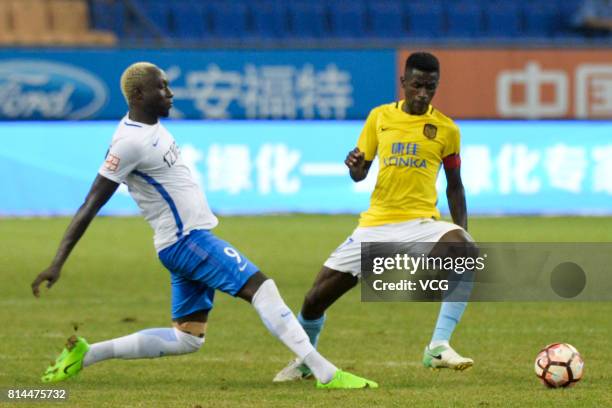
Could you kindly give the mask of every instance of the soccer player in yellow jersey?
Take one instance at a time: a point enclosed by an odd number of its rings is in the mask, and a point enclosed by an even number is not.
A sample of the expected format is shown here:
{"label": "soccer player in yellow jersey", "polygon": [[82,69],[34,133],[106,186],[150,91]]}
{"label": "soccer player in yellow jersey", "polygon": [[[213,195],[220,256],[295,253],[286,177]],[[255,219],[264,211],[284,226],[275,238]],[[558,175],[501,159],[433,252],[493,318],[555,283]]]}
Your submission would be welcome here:
{"label": "soccer player in yellow jersey", "polygon": [[[379,172],[369,209],[361,214],[359,225],[349,238],[332,253],[322,268],[306,296],[298,319],[315,347],[325,320],[325,310],[345,293],[356,285],[361,273],[361,242],[432,242],[432,252],[444,250],[446,243],[458,243],[468,251],[476,251],[476,246],[467,231],[467,214],[464,190],[460,174],[460,136],[458,127],[454,122],[431,105],[440,80],[439,61],[431,53],[417,52],[407,58],[404,75],[401,79],[406,99],[376,107],[370,112],[358,141],[357,147],[348,153],[345,163],[349,169],[351,178],[356,182],[365,179],[376,155],[379,160]],[[462,370],[473,366],[473,360],[459,355],[449,344],[449,340],[467,305],[466,301],[443,302],[431,342],[425,349],[423,362],[426,367]],[[441,221],[437,207],[436,179],[442,164],[447,180],[447,196],[453,223]],[[290,381],[308,377],[311,373],[297,358],[275,376],[274,382]],[[471,289],[471,280],[460,283],[468,296]]]}

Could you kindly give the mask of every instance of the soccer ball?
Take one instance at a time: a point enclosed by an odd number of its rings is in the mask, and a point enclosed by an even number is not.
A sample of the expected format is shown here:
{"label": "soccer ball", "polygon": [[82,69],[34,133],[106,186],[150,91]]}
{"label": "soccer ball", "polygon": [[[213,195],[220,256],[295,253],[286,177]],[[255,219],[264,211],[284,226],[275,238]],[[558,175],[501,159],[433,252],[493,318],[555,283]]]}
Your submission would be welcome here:
{"label": "soccer ball", "polygon": [[538,353],[535,362],[535,373],[544,385],[551,388],[569,387],[579,381],[583,375],[584,362],[579,352],[572,345],[565,343],[554,343],[547,346]]}

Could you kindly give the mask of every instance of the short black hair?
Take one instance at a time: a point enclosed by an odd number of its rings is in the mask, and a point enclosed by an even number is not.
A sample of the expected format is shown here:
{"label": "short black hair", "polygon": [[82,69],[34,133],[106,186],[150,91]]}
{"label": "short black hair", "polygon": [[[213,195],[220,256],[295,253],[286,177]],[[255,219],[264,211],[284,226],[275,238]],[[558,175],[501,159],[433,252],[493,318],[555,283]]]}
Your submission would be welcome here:
{"label": "short black hair", "polygon": [[421,51],[410,54],[406,60],[405,67],[405,72],[408,72],[410,70],[415,69],[426,72],[440,72],[440,68],[438,59],[433,54],[426,52]]}

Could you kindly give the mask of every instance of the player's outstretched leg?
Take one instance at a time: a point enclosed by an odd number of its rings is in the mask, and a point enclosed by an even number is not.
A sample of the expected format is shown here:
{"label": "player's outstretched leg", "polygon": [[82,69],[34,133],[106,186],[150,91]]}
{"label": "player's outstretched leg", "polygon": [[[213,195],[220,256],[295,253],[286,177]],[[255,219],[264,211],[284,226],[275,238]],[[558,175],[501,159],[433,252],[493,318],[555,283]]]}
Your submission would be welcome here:
{"label": "player's outstretched leg", "polygon": [[[298,316],[298,321],[308,335],[310,342],[316,349],[320,334],[326,319],[325,312],[337,299],[357,284],[358,279],[351,274],[339,272],[323,266],[316,278],[312,287],[306,295],[304,301],[301,312]],[[274,377],[273,382],[280,382],[293,381],[310,378],[312,374],[309,368],[299,358],[295,358]]]}
{"label": "player's outstretched leg", "polygon": [[[104,360],[115,358],[125,359],[154,358],[171,355],[176,355],[190,353],[199,350],[204,342],[203,332],[197,337],[176,328],[158,328],[145,330],[126,336],[89,345],[84,338],[75,336],[69,338],[65,348],[53,364],[49,366],[41,378],[43,382],[59,382],[75,376],[85,367]],[[205,326],[201,321],[193,324]]]}
{"label": "player's outstretched leg", "polygon": [[[473,271],[466,271],[461,274],[453,274],[454,280],[451,280],[452,288],[442,303],[436,324],[430,344],[424,350],[423,363],[425,367],[436,369],[441,368],[449,368],[462,371],[473,366],[473,359],[459,355],[450,345],[449,341],[467,306],[467,302],[471,294],[473,283]],[[449,250],[458,256],[476,257],[478,250],[471,237],[463,229],[457,229],[448,232],[439,240],[439,244],[432,250],[431,256],[449,256]],[[451,243],[457,243],[456,247]]]}
{"label": "player's outstretched leg", "polygon": [[267,329],[289,348],[302,361],[308,366],[317,380],[317,388],[335,388],[340,389],[363,388],[377,388],[379,384],[343,371],[321,356],[310,342],[308,336],[282,298],[273,280],[266,278],[260,271],[252,276],[238,294],[238,296],[250,302],[257,311]]}

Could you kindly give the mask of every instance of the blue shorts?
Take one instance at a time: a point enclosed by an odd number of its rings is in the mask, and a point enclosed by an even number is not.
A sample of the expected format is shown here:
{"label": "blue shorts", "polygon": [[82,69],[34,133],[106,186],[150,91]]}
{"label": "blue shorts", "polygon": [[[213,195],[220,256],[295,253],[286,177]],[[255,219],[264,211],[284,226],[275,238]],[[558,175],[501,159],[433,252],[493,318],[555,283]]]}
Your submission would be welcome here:
{"label": "blue shorts", "polygon": [[213,308],[214,293],[217,289],[234,296],[238,293],[252,275],[259,271],[257,267],[228,243],[216,237],[210,232],[206,230],[194,230],[169,247],[160,251],[158,255],[162,263],[171,272],[172,298],[172,318],[176,319],[201,310],[209,310]]}

